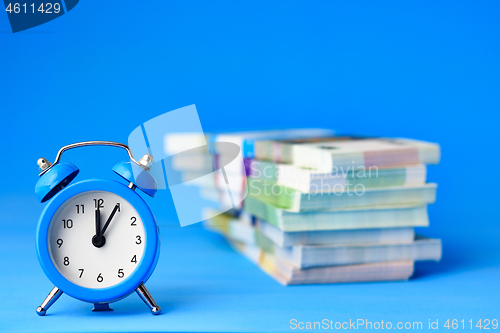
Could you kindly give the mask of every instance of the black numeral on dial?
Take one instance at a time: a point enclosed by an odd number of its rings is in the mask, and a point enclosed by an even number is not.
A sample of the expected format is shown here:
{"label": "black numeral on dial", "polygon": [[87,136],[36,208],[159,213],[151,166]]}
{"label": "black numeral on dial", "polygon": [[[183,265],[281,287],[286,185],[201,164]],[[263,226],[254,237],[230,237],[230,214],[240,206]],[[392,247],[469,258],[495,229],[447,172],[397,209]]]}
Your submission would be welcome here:
{"label": "black numeral on dial", "polygon": [[64,257],[63,263],[66,267],[67,266],[70,264],[69,257]]}
{"label": "black numeral on dial", "polygon": [[131,260],[131,262],[136,263],[137,265],[137,260],[136,255],[134,255]]}
{"label": "black numeral on dial", "polygon": [[104,200],[102,199],[93,199],[95,203],[95,208],[97,209],[104,208]]}
{"label": "black numeral on dial", "polygon": [[100,272],[99,275],[97,277],[97,282],[101,283],[102,281],[103,283],[103,278]]}
{"label": "black numeral on dial", "polygon": [[73,226],[73,221],[70,219],[66,219],[68,220],[63,219],[62,222],[63,220],[63,224],[64,228],[72,228]]}
{"label": "black numeral on dial", "polygon": [[123,269],[119,269],[118,272],[118,278],[123,278],[124,276],[124,274]]}
{"label": "black numeral on dial", "polygon": [[62,239],[58,239],[57,242],[58,247],[59,249],[62,245],[63,243],[63,240]]}
{"label": "black numeral on dial", "polygon": [[131,222],[132,220],[131,226],[137,226],[136,221],[136,217],[132,216],[134,217],[131,217]]}
{"label": "black numeral on dial", "polygon": [[141,237],[142,236],[138,235],[136,237],[136,244],[138,245],[142,243]]}
{"label": "black numeral on dial", "polygon": [[79,269],[80,273],[79,278],[82,278],[84,271],[84,269]]}
{"label": "black numeral on dial", "polygon": [[80,214],[80,211],[83,215],[84,213],[84,206],[83,204],[81,205],[76,205],[76,210],[77,214]]}

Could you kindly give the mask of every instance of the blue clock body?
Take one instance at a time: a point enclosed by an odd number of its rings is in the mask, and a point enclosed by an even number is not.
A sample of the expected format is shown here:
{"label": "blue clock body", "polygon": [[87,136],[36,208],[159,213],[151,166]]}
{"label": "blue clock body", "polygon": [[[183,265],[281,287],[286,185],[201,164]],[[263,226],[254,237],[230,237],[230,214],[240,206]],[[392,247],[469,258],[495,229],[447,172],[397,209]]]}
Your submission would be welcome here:
{"label": "blue clock body", "polygon": [[[151,211],[146,203],[137,192],[123,184],[112,180],[102,179],[92,179],[78,182],[60,189],[47,203],[39,219],[36,231],[36,248],[39,261],[44,272],[51,282],[63,292],[80,300],[93,303],[110,303],[122,299],[135,291],[139,286],[147,281],[155,269],[159,255],[160,243],[159,232],[156,221]],[[96,289],[82,287],[71,282],[62,275],[54,265],[51,259],[47,242],[50,223],[54,215],[65,202],[75,196],[90,191],[104,191],[116,194],[130,203],[136,210],[143,222],[146,242],[143,256],[134,272],[124,280],[117,284],[108,288]]]}

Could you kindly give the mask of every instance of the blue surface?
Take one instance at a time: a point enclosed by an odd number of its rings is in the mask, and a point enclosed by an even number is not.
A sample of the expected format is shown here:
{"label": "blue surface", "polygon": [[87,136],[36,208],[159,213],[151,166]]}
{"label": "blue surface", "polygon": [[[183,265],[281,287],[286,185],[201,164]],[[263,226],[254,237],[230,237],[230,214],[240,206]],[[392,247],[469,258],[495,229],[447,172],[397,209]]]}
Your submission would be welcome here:
{"label": "blue surface", "polygon": [[424,263],[417,265],[417,271],[413,279],[407,282],[377,283],[283,287],[229,247],[222,237],[197,227],[175,228],[165,226],[161,228],[162,249],[157,268],[146,285],[163,310],[161,316],[153,317],[143,302],[134,293],[125,299],[112,304],[113,313],[91,313],[92,305],[63,295],[44,317],[37,317],[35,309],[52,287],[40,268],[33,252],[33,231],[14,224],[4,227],[10,235],[6,242],[0,243],[0,251],[7,251],[14,247],[13,255],[0,257],[0,265],[12,268],[2,274],[2,281],[10,286],[1,292],[8,302],[2,302],[0,309],[3,329],[7,331],[36,331],[40,332],[91,331],[205,331],[212,332],[235,331],[289,331],[291,318],[301,321],[320,321],[326,318],[338,322],[361,319],[388,322],[421,322],[426,326],[429,320],[439,320],[440,330],[447,319],[474,319],[474,326],[479,318],[498,318],[498,279],[500,272],[496,244],[491,241],[479,241],[481,232],[465,235],[455,232],[448,233],[444,239],[445,254],[442,263]]}
{"label": "blue surface", "polygon": [[[264,331],[288,330],[290,318],[304,321],[356,319],[419,321],[454,319],[491,319],[499,314],[500,235],[497,212],[499,181],[498,135],[500,100],[500,2],[422,1],[410,3],[398,1],[248,1],[151,1],[82,1],[69,13],[36,28],[12,35],[6,13],[0,13],[0,110],[1,114],[0,151],[4,175],[0,192],[0,297],[0,331],[143,331],[147,330]],[[38,318],[34,311],[52,287],[37,263],[34,246],[36,222],[43,207],[36,199],[32,190],[38,178],[36,160],[43,155],[52,162],[60,146],[75,142],[100,139],[125,142],[131,130],[159,114],[195,103],[205,132],[270,128],[329,127],[341,132],[421,139],[441,143],[443,156],[440,165],[429,167],[428,180],[439,183],[437,203],[429,207],[431,226],[420,232],[443,239],[444,252],[442,262],[418,264],[415,276],[410,282],[319,286],[282,287],[233,251],[218,237],[195,227],[179,228],[168,191],[159,191],[155,199],[146,199],[162,227],[162,252],[157,268],[147,285],[167,313],[155,318],[135,295],[114,304],[114,313],[91,313],[88,304],[62,296],[45,318]],[[127,157],[123,152],[100,147],[67,152],[63,157],[80,168],[79,178],[112,178],[112,166]]]}
{"label": "blue surface", "polygon": [[[138,194],[125,185],[112,180],[100,179],[92,179],[76,182],[60,191],[45,206],[36,229],[36,245],[38,257],[43,270],[49,280],[65,293],[78,299],[93,303],[106,302],[113,302],[130,294],[142,283],[148,280],[156,266],[159,257],[160,243],[156,221],[148,206]],[[79,286],[66,279],[54,265],[50,256],[47,241],[50,224],[54,215],[65,202],[75,196],[89,191],[104,191],[114,193],[129,202],[136,210],[143,222],[146,242],[142,258],[133,273],[121,282],[111,287],[98,289],[87,288]]]}

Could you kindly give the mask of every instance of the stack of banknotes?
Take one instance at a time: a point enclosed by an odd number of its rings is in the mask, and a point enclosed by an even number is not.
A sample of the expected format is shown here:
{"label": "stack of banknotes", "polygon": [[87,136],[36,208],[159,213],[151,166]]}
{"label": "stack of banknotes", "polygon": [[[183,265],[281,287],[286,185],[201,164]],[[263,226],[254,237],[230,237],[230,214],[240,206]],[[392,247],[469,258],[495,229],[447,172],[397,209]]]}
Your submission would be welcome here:
{"label": "stack of banknotes", "polygon": [[[438,144],[408,139],[343,136],[326,129],[303,129],[219,134],[208,135],[206,139],[212,146],[209,154],[185,155],[173,160],[175,167],[196,183],[205,198],[218,203],[216,211],[212,208],[204,226],[225,236],[232,246],[283,285],[300,284],[408,280],[414,272],[414,262],[418,260],[440,260],[442,251],[441,240],[428,238],[415,234],[414,228],[430,225],[426,206],[435,202],[437,184],[426,182],[426,165],[439,163],[441,150]],[[214,173],[212,178],[196,176],[206,173],[210,170],[221,169],[223,173]],[[229,149],[224,143],[233,143],[239,150]]]}

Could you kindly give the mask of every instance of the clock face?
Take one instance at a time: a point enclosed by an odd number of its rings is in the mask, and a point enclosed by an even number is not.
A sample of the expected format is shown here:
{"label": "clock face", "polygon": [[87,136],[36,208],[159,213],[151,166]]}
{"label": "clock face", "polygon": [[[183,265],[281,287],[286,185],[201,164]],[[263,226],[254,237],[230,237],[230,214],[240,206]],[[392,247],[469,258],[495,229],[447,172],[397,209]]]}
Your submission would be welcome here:
{"label": "clock face", "polygon": [[144,252],[146,239],[143,223],[135,208],[127,201],[116,194],[104,191],[87,191],[73,197],[66,201],[55,213],[50,222],[47,239],[49,254],[54,265],[61,274],[68,280],[77,285],[87,288],[99,289],[113,286],[125,280],[138,267]]}

